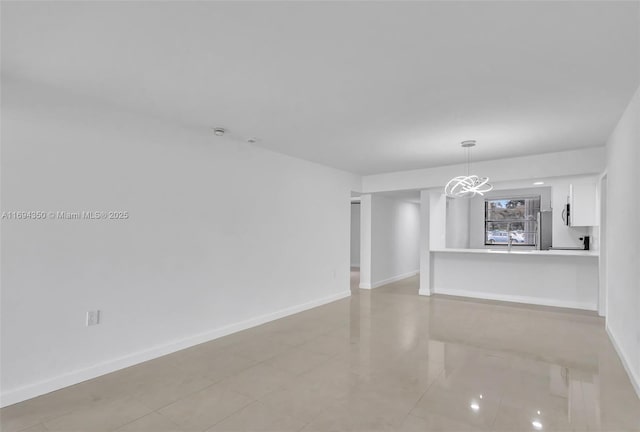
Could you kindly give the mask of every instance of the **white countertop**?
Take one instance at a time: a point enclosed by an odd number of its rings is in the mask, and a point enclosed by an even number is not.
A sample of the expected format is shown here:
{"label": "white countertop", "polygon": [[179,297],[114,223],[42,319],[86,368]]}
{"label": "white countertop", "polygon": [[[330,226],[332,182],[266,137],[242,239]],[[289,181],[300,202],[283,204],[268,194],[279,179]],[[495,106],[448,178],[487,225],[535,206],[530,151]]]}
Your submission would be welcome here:
{"label": "white countertop", "polygon": [[471,253],[490,254],[513,255],[536,255],[569,256],[599,257],[598,251],[588,250],[590,251],[578,250],[562,250],[558,249],[546,250],[524,249],[520,249],[514,246],[510,252],[505,246],[504,248],[469,249],[457,248],[433,249],[430,252],[447,253]]}

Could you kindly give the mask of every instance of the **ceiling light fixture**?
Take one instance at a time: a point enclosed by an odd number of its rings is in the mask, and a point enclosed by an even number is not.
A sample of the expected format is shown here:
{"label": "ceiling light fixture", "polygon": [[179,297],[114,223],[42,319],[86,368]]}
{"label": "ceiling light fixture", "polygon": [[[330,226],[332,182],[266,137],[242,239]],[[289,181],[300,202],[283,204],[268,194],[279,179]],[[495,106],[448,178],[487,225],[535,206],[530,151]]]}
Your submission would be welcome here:
{"label": "ceiling light fixture", "polygon": [[461,146],[466,149],[467,163],[467,171],[466,176],[458,176],[451,179],[445,187],[445,192],[446,196],[454,198],[462,198],[473,197],[477,195],[481,195],[492,190],[493,186],[488,183],[489,179],[488,177],[480,177],[476,175],[470,175],[470,151],[476,144],[475,140],[462,141]]}
{"label": "ceiling light fixture", "polygon": [[544,181],[537,181],[532,184],[534,185],[544,185]]}
{"label": "ceiling light fixture", "polygon": [[212,129],[214,134],[217,136],[222,136],[225,134],[226,130],[224,128],[218,127],[216,127]]}

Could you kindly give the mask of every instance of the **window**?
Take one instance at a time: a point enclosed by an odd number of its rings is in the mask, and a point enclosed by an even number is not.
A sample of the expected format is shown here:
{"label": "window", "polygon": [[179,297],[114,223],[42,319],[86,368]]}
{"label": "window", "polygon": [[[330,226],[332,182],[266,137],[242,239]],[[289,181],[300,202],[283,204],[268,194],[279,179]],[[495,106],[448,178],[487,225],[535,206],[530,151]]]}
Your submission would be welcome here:
{"label": "window", "polygon": [[512,240],[512,245],[530,246],[534,246],[536,242],[537,215],[540,209],[540,196],[534,197],[505,198],[501,199],[485,199],[485,245],[508,245],[510,235]]}

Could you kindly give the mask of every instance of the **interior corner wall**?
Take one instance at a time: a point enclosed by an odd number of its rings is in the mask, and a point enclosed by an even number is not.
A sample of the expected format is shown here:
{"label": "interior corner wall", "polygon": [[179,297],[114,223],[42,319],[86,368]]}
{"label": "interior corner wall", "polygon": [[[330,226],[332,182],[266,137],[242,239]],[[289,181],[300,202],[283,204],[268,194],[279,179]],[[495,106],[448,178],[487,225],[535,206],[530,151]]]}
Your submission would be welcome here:
{"label": "interior corner wall", "polygon": [[446,198],[446,237],[445,242],[447,248],[469,248],[470,222],[470,199],[462,199]]}
{"label": "interior corner wall", "polygon": [[[157,119],[75,93],[2,76],[2,211],[115,212],[112,219],[63,218],[59,217],[2,220],[1,401],[4,406],[267,321],[349,295],[350,191],[359,188],[359,176],[212,135],[207,127],[193,128],[173,123],[170,119]],[[86,311],[100,309],[101,324],[85,327]]]}
{"label": "interior corner wall", "polygon": [[360,267],[360,203],[351,203],[351,232],[350,261],[351,267]]}
{"label": "interior corner wall", "polygon": [[446,235],[447,231],[446,227],[447,221],[447,207],[448,199],[442,191],[437,191],[431,190],[429,193],[429,214],[430,223],[429,246],[431,250],[443,249],[446,248]]}
{"label": "interior corner wall", "polygon": [[640,215],[640,177],[638,171],[640,163],[640,89],[639,88],[606,145],[607,152],[606,237],[607,244],[606,251],[606,328],[640,398],[640,235],[640,231],[634,228]]}
{"label": "interior corner wall", "polygon": [[420,208],[418,204],[394,199],[378,195],[372,195],[371,206],[371,287],[374,288],[417,274],[419,269]]}

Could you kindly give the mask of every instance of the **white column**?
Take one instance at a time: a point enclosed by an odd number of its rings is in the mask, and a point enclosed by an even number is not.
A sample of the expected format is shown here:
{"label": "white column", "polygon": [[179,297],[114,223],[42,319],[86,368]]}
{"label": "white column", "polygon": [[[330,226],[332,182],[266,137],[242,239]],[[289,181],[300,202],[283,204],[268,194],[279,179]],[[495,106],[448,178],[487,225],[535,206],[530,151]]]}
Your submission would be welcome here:
{"label": "white column", "polygon": [[421,190],[420,219],[420,283],[419,294],[429,296],[432,290],[431,283],[432,262],[431,255],[431,249],[442,249],[446,247],[446,197],[440,190]]}
{"label": "white column", "polygon": [[429,238],[430,242],[430,249],[442,249],[446,248],[446,231],[447,199],[445,194],[438,190],[438,191],[429,191],[429,218],[430,234]]}
{"label": "white column", "polygon": [[361,195],[360,208],[360,281],[359,288],[366,289],[371,289],[371,260],[372,252],[371,248],[372,244],[371,240],[372,236],[371,226],[372,228],[372,199],[371,194]]}
{"label": "white column", "polygon": [[431,293],[430,278],[431,280],[430,237],[431,233],[430,222],[430,201],[431,203],[430,192],[427,190],[422,190],[420,196],[421,196],[420,205],[420,263],[419,267],[420,271],[420,279],[419,294],[429,296]]}

